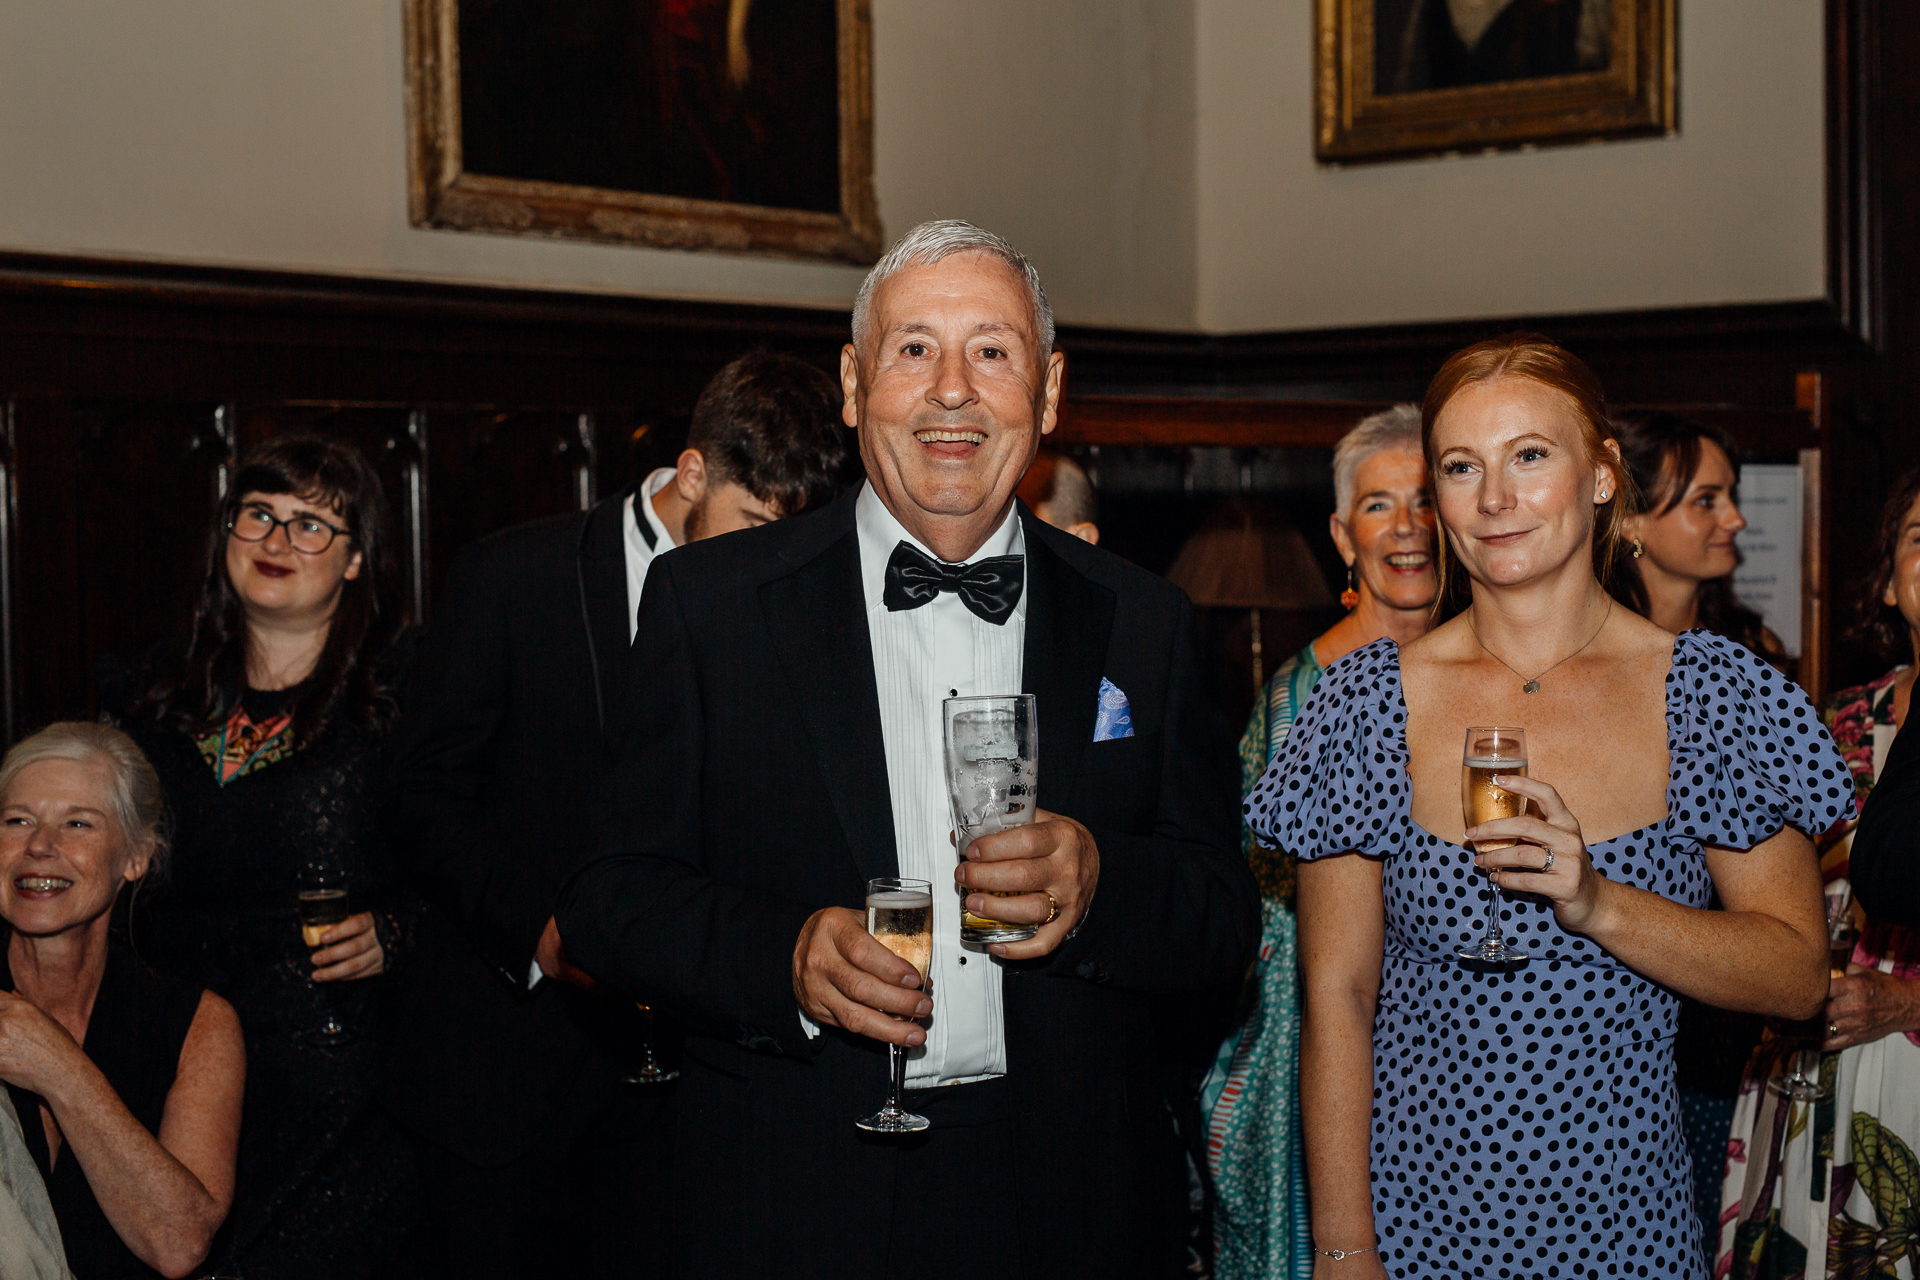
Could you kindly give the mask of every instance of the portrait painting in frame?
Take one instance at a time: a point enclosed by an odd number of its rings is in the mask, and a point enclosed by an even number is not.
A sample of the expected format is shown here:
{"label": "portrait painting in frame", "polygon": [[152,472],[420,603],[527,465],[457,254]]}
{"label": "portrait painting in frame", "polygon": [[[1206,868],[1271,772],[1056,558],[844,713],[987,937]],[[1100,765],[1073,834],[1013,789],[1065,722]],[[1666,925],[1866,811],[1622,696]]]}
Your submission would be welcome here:
{"label": "portrait painting in frame", "polygon": [[869,0],[421,0],[405,0],[411,217],[412,225],[868,263],[878,255],[880,231],[872,184]]}
{"label": "portrait painting in frame", "polygon": [[1316,156],[1334,163],[1666,133],[1676,127],[1675,0],[1316,0]]}

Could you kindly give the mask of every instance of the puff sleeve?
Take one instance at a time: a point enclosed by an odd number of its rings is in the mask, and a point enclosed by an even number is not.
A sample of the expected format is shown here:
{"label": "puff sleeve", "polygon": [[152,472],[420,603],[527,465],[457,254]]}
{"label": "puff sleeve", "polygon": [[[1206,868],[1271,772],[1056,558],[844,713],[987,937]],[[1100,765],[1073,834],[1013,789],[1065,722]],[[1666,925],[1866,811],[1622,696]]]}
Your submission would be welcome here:
{"label": "puff sleeve", "polygon": [[1406,710],[1400,687],[1397,644],[1382,638],[1333,663],[1301,711],[1277,756],[1244,800],[1243,816],[1258,839],[1305,861],[1355,851],[1375,857],[1392,857],[1405,837],[1409,794],[1405,732]]}
{"label": "puff sleeve", "polygon": [[1668,828],[1673,837],[1733,849],[1748,849],[1791,825],[1816,838],[1854,813],[1855,793],[1851,774],[1806,693],[1742,645],[1712,633],[1689,630],[1676,644],[1669,686],[1670,763]]}

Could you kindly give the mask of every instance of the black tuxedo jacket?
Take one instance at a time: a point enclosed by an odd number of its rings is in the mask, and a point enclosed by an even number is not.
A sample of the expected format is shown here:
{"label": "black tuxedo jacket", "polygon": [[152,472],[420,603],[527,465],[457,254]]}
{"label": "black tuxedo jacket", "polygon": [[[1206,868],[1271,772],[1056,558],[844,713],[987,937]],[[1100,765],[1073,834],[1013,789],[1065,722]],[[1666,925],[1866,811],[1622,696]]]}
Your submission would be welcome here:
{"label": "black tuxedo jacket", "polygon": [[545,981],[527,990],[534,950],[564,881],[593,845],[586,800],[610,759],[601,724],[628,679],[629,622],[622,531],[623,493],[579,514],[550,518],[491,535],[460,552],[438,597],[395,738],[394,845],[410,876],[432,905],[408,969],[395,975],[397,1014],[386,1065],[383,1099],[402,1123],[473,1163],[494,1167],[522,1155],[540,1137],[571,1089],[616,1089],[619,1069],[611,1050],[631,1006]]}
{"label": "black tuxedo jacket", "polygon": [[[877,1276],[900,1144],[863,1138],[852,1124],[884,1095],[885,1048],[831,1029],[809,1042],[792,988],[791,957],[801,926],[819,907],[861,905],[867,878],[899,874],[851,495],[814,514],[678,549],[655,563],[647,583],[611,782],[602,852],[562,892],[558,925],[570,951],[593,974],[675,1013],[694,1027],[681,1082],[675,1151],[689,1275]],[[1161,1189],[1174,1138],[1154,1069],[1149,996],[1231,980],[1250,962],[1258,937],[1258,891],[1238,851],[1232,751],[1200,704],[1191,606],[1169,583],[1041,523],[1022,506],[1028,561],[1024,685],[1039,701],[1040,805],[1086,823],[1102,856],[1096,895],[1078,935],[1045,960],[1003,965],[1008,1097],[1024,1158],[1016,1168],[981,1168],[981,1177],[1014,1178],[1030,1221],[973,1225],[1017,1242],[1027,1276],[1162,1275],[1170,1210]],[[1102,676],[1128,694],[1136,736],[1092,742]],[[964,1248],[965,1205],[928,1205],[927,1248]],[[936,911],[959,909],[936,887]]]}

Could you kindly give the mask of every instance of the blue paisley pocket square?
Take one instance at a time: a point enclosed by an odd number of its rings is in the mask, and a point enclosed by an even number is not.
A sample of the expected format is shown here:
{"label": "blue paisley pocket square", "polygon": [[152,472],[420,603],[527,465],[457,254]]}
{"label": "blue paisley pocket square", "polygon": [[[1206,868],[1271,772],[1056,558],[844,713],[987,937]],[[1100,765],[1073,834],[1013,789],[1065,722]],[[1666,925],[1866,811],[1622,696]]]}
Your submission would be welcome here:
{"label": "blue paisley pocket square", "polygon": [[1134,736],[1129,703],[1125,693],[1104,676],[1099,687],[1096,721],[1092,741],[1098,742]]}

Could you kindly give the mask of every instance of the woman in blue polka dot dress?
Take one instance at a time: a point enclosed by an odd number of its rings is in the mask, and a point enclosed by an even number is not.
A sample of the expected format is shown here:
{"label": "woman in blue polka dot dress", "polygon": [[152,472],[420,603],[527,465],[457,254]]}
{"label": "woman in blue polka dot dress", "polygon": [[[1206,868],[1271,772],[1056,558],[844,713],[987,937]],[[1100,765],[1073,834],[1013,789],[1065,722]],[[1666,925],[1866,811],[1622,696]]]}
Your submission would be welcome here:
{"label": "woman in blue polka dot dress", "polygon": [[[1317,1276],[1701,1277],[1703,1270],[1675,1088],[1672,1043],[1678,992],[1715,1005],[1798,1019],[1817,1013],[1826,990],[1827,941],[1811,840],[1851,810],[1851,778],[1806,697],[1744,648],[1703,631],[1673,635],[1612,604],[1597,575],[1610,558],[1628,480],[1609,435],[1600,386],[1582,362],[1544,339],[1518,334],[1458,351],[1436,376],[1423,405],[1423,438],[1445,540],[1442,580],[1468,608],[1404,650],[1379,640],[1330,667],[1245,809],[1254,832],[1299,857],[1299,947],[1306,995],[1300,1073]],[[1527,729],[1530,776],[1500,783],[1530,801],[1528,814],[1464,830],[1459,773],[1466,727],[1497,724]],[[1483,937],[1492,894],[1505,938],[1529,958],[1500,969],[1463,964],[1455,954]],[[1475,856],[1464,842],[1499,836],[1521,843]],[[1727,909],[1704,910],[1714,889]]]}

